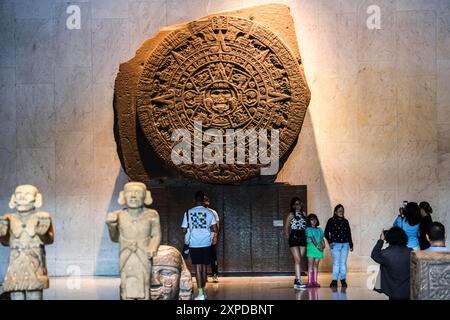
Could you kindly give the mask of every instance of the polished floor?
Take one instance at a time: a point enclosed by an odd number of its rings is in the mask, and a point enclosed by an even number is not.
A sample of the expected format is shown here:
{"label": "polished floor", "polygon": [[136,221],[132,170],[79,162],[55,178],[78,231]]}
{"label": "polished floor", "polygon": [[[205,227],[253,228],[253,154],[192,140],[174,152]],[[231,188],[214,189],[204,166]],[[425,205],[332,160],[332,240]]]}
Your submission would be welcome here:
{"label": "polished floor", "polygon": [[[375,292],[371,289],[369,276],[365,273],[351,273],[347,276],[349,287],[344,291],[340,286],[337,290],[333,290],[328,287],[331,280],[331,274],[319,274],[319,282],[323,287],[315,289],[296,290],[292,288],[293,277],[278,276],[270,277],[221,277],[218,283],[207,283],[208,300],[253,300],[386,300],[387,296]],[[119,299],[119,279],[110,277],[85,277],[75,278],[57,277],[50,280],[51,288],[44,292],[44,300],[115,300]],[[308,281],[305,276],[304,281]]]}

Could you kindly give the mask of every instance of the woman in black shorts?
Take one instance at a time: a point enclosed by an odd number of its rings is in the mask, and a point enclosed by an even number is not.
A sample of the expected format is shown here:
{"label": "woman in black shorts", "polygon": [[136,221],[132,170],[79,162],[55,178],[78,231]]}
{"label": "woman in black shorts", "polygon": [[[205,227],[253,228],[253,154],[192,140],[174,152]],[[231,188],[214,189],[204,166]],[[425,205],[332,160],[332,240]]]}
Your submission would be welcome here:
{"label": "woman in black shorts", "polygon": [[295,274],[296,276],[293,287],[297,289],[305,288],[307,286],[302,283],[301,278],[301,259],[305,257],[306,249],[306,235],[305,231],[306,227],[306,216],[304,213],[303,203],[299,197],[295,197],[291,200],[290,207],[290,211],[287,217],[285,222],[284,227],[286,238],[288,238],[290,250],[293,256],[295,264]]}

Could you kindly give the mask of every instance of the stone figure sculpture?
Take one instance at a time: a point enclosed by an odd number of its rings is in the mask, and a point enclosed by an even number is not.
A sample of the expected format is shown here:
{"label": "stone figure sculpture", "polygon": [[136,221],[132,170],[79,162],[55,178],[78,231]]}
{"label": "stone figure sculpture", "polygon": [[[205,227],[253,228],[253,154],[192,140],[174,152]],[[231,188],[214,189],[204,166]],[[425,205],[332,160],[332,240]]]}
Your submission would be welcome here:
{"label": "stone figure sculpture", "polygon": [[120,270],[121,280],[120,291],[122,299],[135,299],[150,300],[150,278],[152,267],[152,258],[156,255],[161,239],[161,231],[159,215],[157,211],[145,208],[144,204],[148,206],[153,202],[151,194],[143,183],[135,182],[130,182],[124,185],[124,190],[119,193],[118,204],[127,206],[122,210],[108,213],[106,222],[111,240],[120,244]]}
{"label": "stone figure sculpture", "polygon": [[174,247],[166,245],[161,245],[158,250],[157,255],[153,257],[153,261],[151,283],[151,300],[191,300],[193,292],[192,281],[192,277],[180,252]]}
{"label": "stone figure sculpture", "polygon": [[17,213],[8,213],[0,218],[0,242],[5,246],[10,246],[10,251],[9,264],[3,284],[3,288],[4,292],[10,292],[11,300],[41,300],[43,296],[43,289],[49,288],[49,280],[47,271],[44,245],[52,244],[54,239],[54,233],[51,218],[49,212],[39,211],[35,211],[42,206],[42,196],[34,185],[20,185],[16,189],[10,200],[9,207],[12,209],[16,208]]}

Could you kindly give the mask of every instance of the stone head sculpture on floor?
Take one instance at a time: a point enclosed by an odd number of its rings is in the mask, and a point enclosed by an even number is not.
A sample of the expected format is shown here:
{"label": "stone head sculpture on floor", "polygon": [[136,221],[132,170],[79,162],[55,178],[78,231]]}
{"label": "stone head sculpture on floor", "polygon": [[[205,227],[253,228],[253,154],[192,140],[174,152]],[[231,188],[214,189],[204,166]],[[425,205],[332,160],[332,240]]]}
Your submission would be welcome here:
{"label": "stone head sculpture on floor", "polygon": [[174,247],[165,245],[161,245],[158,250],[157,254],[153,259],[151,283],[151,300],[192,300],[192,277],[180,252]]}
{"label": "stone head sculpture on floor", "polygon": [[130,182],[124,185],[124,190],[120,192],[118,203],[126,207],[122,210],[108,213],[106,222],[111,240],[120,244],[120,252],[119,256],[121,281],[120,288],[121,299],[135,299],[150,300],[150,278],[152,271],[152,258],[156,255],[161,239],[161,232],[159,214],[155,210],[144,208],[152,203],[152,199],[151,194],[143,183],[137,182]]}
{"label": "stone head sculpture on floor", "polygon": [[53,243],[54,238],[54,234],[51,217],[48,212],[40,211],[36,211],[42,204],[42,196],[34,185],[20,185],[16,189],[10,200],[9,207],[18,211],[15,213],[10,213],[6,214],[0,218],[0,240],[3,245],[10,247],[10,253],[8,269],[3,284],[3,290],[10,293],[12,300],[42,300],[42,290],[49,287],[49,282],[46,265],[44,245]]}

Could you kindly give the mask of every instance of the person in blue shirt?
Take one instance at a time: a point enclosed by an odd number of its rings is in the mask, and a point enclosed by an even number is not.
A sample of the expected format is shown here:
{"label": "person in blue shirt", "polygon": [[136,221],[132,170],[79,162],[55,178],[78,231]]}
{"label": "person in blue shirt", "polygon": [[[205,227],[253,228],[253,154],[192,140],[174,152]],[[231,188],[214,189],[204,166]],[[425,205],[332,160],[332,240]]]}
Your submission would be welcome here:
{"label": "person in blue shirt", "polygon": [[399,227],[404,230],[408,238],[407,247],[416,250],[420,250],[420,246],[418,237],[420,218],[420,209],[417,203],[413,202],[409,202],[404,208],[399,208],[400,214],[396,219],[393,224],[395,227]]}
{"label": "person in blue shirt", "polygon": [[445,228],[443,224],[439,222],[432,222],[429,227],[426,236],[426,238],[429,242],[431,246],[424,251],[450,251],[450,249],[445,245],[446,237]]}

